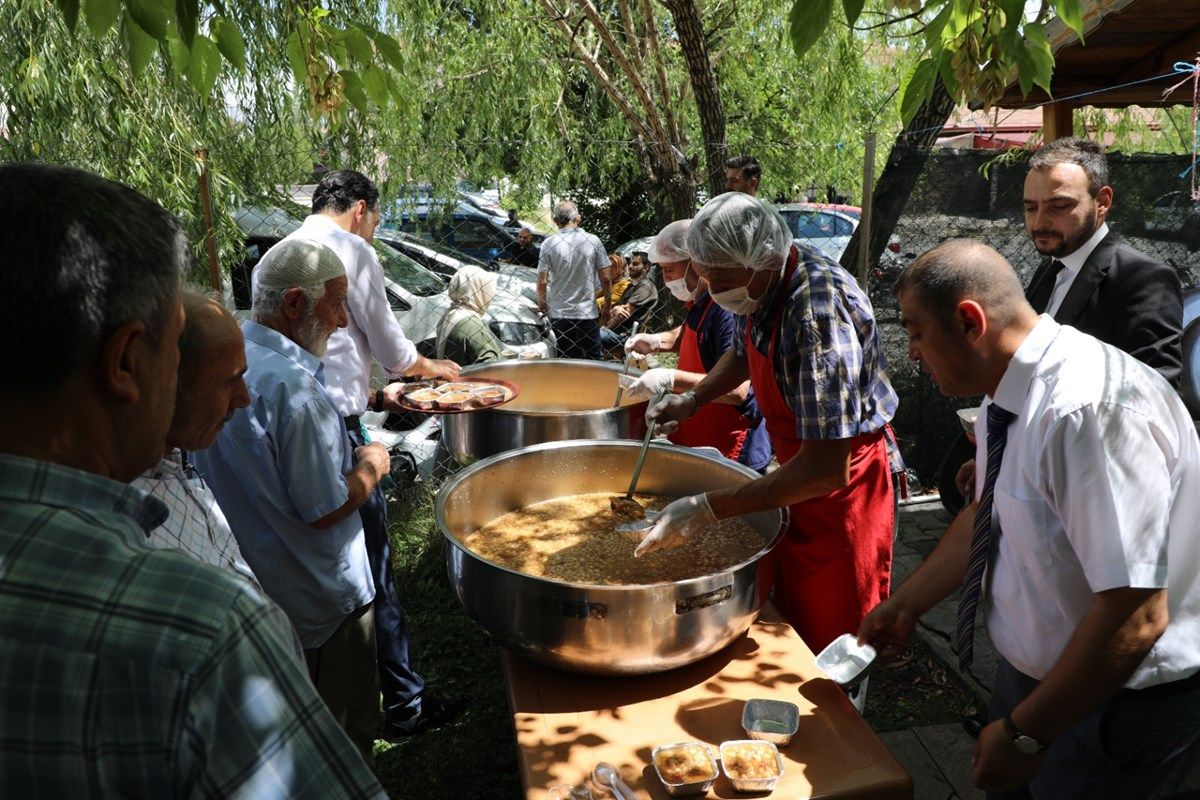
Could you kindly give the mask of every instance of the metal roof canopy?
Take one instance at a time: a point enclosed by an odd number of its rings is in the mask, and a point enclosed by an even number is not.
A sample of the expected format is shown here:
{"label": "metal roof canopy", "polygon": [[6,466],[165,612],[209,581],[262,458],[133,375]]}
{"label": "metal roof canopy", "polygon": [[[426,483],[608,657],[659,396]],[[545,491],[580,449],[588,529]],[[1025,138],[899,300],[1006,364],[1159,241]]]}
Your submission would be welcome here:
{"label": "metal roof canopy", "polygon": [[[1128,86],[1120,85],[1172,72],[1175,62],[1194,63],[1200,51],[1200,0],[1095,0],[1083,3],[1084,35],[1082,43],[1057,17],[1046,24],[1047,32],[1056,61],[1051,86],[1053,98],[1036,85],[1027,97],[1021,97],[1019,84],[1014,79],[996,105],[1013,108],[1054,101],[1043,107],[1045,141],[1071,134],[1071,109],[1078,106],[1109,107],[1143,106],[1148,108],[1192,103],[1193,94],[1188,86],[1181,87],[1164,101],[1161,93],[1173,83],[1169,79]],[[1074,100],[1060,100],[1087,94]]]}

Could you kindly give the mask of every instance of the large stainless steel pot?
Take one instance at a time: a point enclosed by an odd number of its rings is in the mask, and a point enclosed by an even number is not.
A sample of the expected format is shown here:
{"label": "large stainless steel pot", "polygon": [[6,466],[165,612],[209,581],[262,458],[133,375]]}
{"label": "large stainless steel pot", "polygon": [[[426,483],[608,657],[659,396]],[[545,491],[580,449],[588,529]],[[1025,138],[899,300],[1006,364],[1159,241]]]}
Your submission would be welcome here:
{"label": "large stainless steel pot", "polygon": [[[782,509],[756,513],[744,517],[763,538],[763,547],[749,560],[714,575],[673,583],[625,586],[602,586],[566,583],[532,576],[501,567],[464,548],[459,538],[505,513],[545,499],[581,493],[625,491],[638,450],[637,442],[576,441],[549,443],[491,457],[469,467],[445,483],[436,500],[436,519],[445,539],[447,569],[453,589],[469,615],[501,645],[557,667],[588,673],[627,674],[657,672],[688,664],[720,649],[746,631],[765,601],[771,576],[770,552],[781,536],[787,519]],[[650,448],[638,492],[678,496],[745,483],[758,474],[724,458],[656,442]]]}
{"label": "large stainless steel pot", "polygon": [[[638,439],[645,431],[644,415],[648,402],[623,402],[620,408],[613,408],[621,364],[581,360],[552,359],[541,361],[511,360],[476,365],[462,370],[464,376],[497,378],[513,382],[519,386],[520,394],[514,401],[494,409],[444,416],[442,423],[442,441],[460,464],[467,465],[494,454],[545,442],[584,439]],[[630,370],[630,375],[641,374],[639,370]]]}

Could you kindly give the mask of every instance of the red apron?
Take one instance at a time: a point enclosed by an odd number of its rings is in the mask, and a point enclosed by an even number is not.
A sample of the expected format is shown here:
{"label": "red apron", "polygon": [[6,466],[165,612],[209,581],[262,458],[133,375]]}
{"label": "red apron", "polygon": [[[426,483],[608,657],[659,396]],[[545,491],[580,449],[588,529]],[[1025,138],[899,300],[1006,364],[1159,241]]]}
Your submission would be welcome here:
{"label": "red apron", "polygon": [[[740,412],[736,406],[712,402],[704,405],[690,417],[681,422],[677,431],[667,438],[675,444],[691,447],[715,447],[727,458],[737,461],[747,436],[750,421]],[[709,295],[706,299],[707,304],[694,331],[685,323],[682,328],[677,369],[689,372],[707,374],[706,369],[701,358],[697,330],[701,329],[714,304]]]}
{"label": "red apron", "polygon": [[[774,554],[776,563],[774,603],[810,648],[817,653],[842,633],[856,633],[865,613],[888,596],[894,531],[893,489],[884,431],[852,437],[849,484],[843,489],[790,506],[790,524]],[[743,332],[751,382],[779,463],[784,465],[801,450],[805,442],[796,436],[796,416],[776,380],[774,362],[784,297],[769,323],[773,329],[767,357],[759,354],[750,336],[749,319]],[[779,291],[787,292],[795,266],[791,264]]]}

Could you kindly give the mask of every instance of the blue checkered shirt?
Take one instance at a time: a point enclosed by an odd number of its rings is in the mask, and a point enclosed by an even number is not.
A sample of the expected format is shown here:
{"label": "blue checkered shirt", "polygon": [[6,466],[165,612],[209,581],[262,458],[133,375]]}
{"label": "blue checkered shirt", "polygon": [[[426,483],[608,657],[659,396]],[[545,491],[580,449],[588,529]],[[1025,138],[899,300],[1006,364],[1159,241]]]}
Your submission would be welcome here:
{"label": "blue checkered shirt", "polygon": [[[748,318],[738,317],[742,332],[748,319],[751,339],[758,353],[767,356],[774,326],[769,324],[778,304],[784,302],[774,360],[775,378],[796,418],[796,437],[803,440],[842,439],[881,431],[895,415],[899,400],[891,385],[870,302],[849,273],[832,260],[806,247],[793,245],[793,251],[799,258],[789,287],[777,287],[772,298]],[[746,355],[744,335],[735,338],[735,353]],[[891,446],[893,471],[902,468]]]}
{"label": "blue checkered shirt", "polygon": [[85,472],[0,453],[0,797],[93,798],[109,797],[378,798],[386,797],[352,744],[331,716],[271,614],[272,603],[248,581],[170,550],[153,549],[146,543],[147,532],[167,519],[165,504],[132,487]]}

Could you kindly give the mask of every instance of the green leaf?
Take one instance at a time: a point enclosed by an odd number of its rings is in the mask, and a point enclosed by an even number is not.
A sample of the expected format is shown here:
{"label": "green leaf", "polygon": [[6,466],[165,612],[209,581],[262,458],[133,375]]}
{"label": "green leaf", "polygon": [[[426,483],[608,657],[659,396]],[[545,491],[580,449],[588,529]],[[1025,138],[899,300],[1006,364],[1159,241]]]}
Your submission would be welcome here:
{"label": "green leaf", "polygon": [[802,57],[821,37],[831,20],[834,0],[794,0],[789,18],[789,29],[794,51],[798,57]]}
{"label": "green leaf", "polygon": [[366,94],[375,105],[382,108],[387,106],[389,97],[390,89],[386,74],[376,66],[372,64],[366,66],[362,72],[362,83]]}
{"label": "green leaf", "polygon": [[63,16],[69,31],[74,32],[77,22],[80,8],[80,4],[79,0],[56,0],[56,4],[58,5]]}
{"label": "green leaf", "polygon": [[83,11],[87,27],[96,38],[101,38],[109,31],[120,16],[121,6],[119,0],[85,0]]}
{"label": "green leaf", "polygon": [[246,69],[246,60],[244,39],[240,30],[235,24],[223,17],[215,17],[210,24],[210,33],[218,49],[228,62],[240,71]]}
{"label": "green leaf", "polygon": [[303,87],[307,76],[307,57],[301,39],[299,31],[293,30],[289,35],[285,47],[288,60],[293,72],[293,76],[298,86]]}
{"label": "green leaf", "polygon": [[173,70],[180,74],[185,74],[191,59],[191,51],[181,40],[175,37],[169,37],[167,40],[167,50],[170,57]]}
{"label": "green leaf", "polygon": [[861,14],[866,0],[843,0],[843,5],[847,20],[848,25],[853,26]]}
{"label": "green leaf", "polygon": [[195,36],[200,12],[199,5],[199,0],[175,0],[175,11],[176,25],[182,41],[191,48]]}
{"label": "green leaf", "polygon": [[375,55],[370,39],[361,30],[351,27],[342,32],[341,39],[349,55],[364,65],[375,63]]}
{"label": "green leaf", "polygon": [[126,0],[127,13],[137,24],[141,30],[155,40],[160,40],[165,37],[167,26],[167,9],[164,0]]}
{"label": "green leaf", "polygon": [[934,17],[926,27],[925,34],[926,47],[931,50],[942,47],[943,41],[943,36],[952,13],[952,6],[948,3]]}
{"label": "green leaf", "polygon": [[128,9],[123,16],[122,30],[126,55],[132,72],[135,77],[140,76],[152,57],[156,46],[156,40],[143,30],[137,23]]}
{"label": "green leaf", "polygon": [[1057,16],[1071,29],[1076,32],[1082,44],[1084,36],[1084,22],[1079,0],[1059,0],[1055,3]]}
{"label": "green leaf", "polygon": [[[1047,94],[1052,93],[1050,88],[1055,60],[1044,26],[1038,23],[1031,23],[1024,26],[1026,41],[1025,51],[1028,55],[1028,62],[1030,66],[1030,80],[1046,90]],[[1025,66],[1018,58],[1018,63],[1021,64],[1021,73],[1025,74]]]}
{"label": "green leaf", "polygon": [[214,42],[205,35],[197,33],[193,40],[190,59],[186,71],[186,76],[189,82],[199,95],[206,98],[211,94],[220,70],[221,60],[221,55]]}
{"label": "green leaf", "polygon": [[365,114],[369,106],[369,101],[364,91],[363,84],[355,72],[346,69],[338,71],[344,82],[344,92],[345,96],[352,106],[361,114]]}
{"label": "green leaf", "polygon": [[937,71],[941,78],[948,94],[952,97],[956,97],[959,89],[959,85],[952,66],[950,57],[952,52],[948,50],[942,50],[938,56],[937,61]]}
{"label": "green leaf", "polygon": [[372,31],[372,38],[377,49],[391,68],[399,71],[404,69],[404,58],[403,53],[396,39],[389,35],[380,31]]}
{"label": "green leaf", "polygon": [[900,109],[902,120],[907,124],[931,93],[938,70],[935,61],[931,58],[925,58],[918,63],[906,77],[900,87],[899,98]]}

